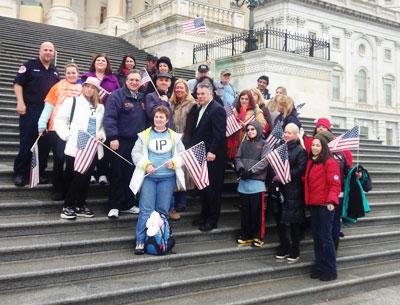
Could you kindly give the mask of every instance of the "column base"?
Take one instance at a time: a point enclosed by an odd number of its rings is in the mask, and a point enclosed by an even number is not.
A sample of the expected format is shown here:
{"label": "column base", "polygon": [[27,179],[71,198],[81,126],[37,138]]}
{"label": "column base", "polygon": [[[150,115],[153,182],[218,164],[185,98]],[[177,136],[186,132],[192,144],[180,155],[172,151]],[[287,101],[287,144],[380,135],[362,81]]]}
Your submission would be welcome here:
{"label": "column base", "polygon": [[116,17],[107,17],[104,22],[100,25],[100,32],[107,35],[114,36],[120,36],[128,32],[129,28],[127,23],[124,18]]}
{"label": "column base", "polygon": [[75,12],[73,12],[70,8],[64,7],[52,7],[49,11],[47,15],[47,24],[52,25],[64,27],[72,29],[77,29],[78,27],[78,18]]}

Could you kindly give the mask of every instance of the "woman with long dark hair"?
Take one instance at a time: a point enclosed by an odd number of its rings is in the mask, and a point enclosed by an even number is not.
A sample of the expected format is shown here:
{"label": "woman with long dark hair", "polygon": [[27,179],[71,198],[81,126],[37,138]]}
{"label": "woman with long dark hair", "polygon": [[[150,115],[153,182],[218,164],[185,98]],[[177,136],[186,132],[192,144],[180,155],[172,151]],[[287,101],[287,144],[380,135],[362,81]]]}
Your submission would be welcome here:
{"label": "woman with long dark hair", "polygon": [[305,177],[305,204],[309,206],[311,217],[311,225],[314,242],[315,265],[310,276],[312,278],[318,278],[322,281],[331,281],[337,279],[336,260],[336,256],[334,242],[332,236],[332,231],[335,209],[338,204],[338,197],[341,190],[340,173],[339,165],[330,152],[327,142],[324,137],[317,134],[313,139],[309,156]]}
{"label": "woman with long dark hair", "polygon": [[131,70],[135,69],[136,65],[136,60],[134,56],[130,55],[125,55],[123,58],[119,67],[116,74],[117,80],[118,78],[119,85],[121,88],[124,87],[126,78],[128,74]]}

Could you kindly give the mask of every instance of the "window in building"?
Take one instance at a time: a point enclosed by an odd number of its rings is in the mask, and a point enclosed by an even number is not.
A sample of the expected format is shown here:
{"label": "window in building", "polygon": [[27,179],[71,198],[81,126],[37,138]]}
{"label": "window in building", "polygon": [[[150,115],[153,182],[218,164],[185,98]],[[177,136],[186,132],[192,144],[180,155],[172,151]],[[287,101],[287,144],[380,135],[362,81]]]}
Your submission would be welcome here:
{"label": "window in building", "polygon": [[332,78],[332,96],[333,100],[340,100],[340,76],[338,75],[333,75]]}
{"label": "window in building", "polygon": [[360,134],[365,135],[368,137],[369,137],[369,128],[366,126],[360,126]]}
{"label": "window in building", "polygon": [[395,144],[393,142],[393,129],[391,128],[386,128],[386,143],[387,145],[391,145]]}
{"label": "window in building", "polygon": [[367,101],[367,76],[365,71],[364,70],[360,70],[358,73],[357,78],[358,96],[358,102],[361,103],[366,103]]}
{"label": "window in building", "polygon": [[384,88],[385,104],[386,106],[391,107],[392,105],[392,84],[390,83],[384,83]]}
{"label": "window in building", "polygon": [[365,56],[366,49],[364,44],[360,44],[359,47],[358,51],[359,55],[363,57],[364,56]]}
{"label": "window in building", "polygon": [[340,49],[340,38],[338,37],[332,37],[332,48],[335,49]]}
{"label": "window in building", "polygon": [[391,61],[392,59],[392,53],[390,49],[385,49],[384,52],[384,59],[388,61]]}

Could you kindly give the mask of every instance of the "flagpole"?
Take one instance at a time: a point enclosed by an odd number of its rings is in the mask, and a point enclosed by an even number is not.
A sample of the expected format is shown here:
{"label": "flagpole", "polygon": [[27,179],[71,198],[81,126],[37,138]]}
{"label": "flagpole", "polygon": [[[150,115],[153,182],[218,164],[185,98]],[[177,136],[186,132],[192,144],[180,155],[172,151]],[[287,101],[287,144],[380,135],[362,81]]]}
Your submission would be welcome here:
{"label": "flagpole", "polygon": [[132,163],[122,156],[116,152],[100,141],[98,140],[87,132],[83,130],[82,131],[91,137],[95,139],[95,141],[102,145],[102,146],[106,148],[113,153],[122,159],[129,164],[133,166],[133,163]]}
{"label": "flagpole", "polygon": [[148,72],[144,66],[144,69],[149,76],[150,81],[153,86],[159,97],[160,99],[161,97],[153,81],[152,82],[152,78],[151,78],[149,73]]}
{"label": "flagpole", "polygon": [[145,177],[152,174],[156,171],[162,167],[166,164],[169,163],[167,162],[171,160],[168,160],[156,168],[154,169],[152,173],[148,173],[143,177]]}
{"label": "flagpole", "polygon": [[358,140],[357,155],[357,164],[356,162],[357,170],[358,170],[359,163],[359,159],[360,143],[360,128],[358,124],[357,123],[358,131],[359,131],[358,134]]}
{"label": "flagpole", "polygon": [[42,133],[39,133],[39,134],[32,146],[30,150],[32,151],[34,146],[35,146],[42,135]]}

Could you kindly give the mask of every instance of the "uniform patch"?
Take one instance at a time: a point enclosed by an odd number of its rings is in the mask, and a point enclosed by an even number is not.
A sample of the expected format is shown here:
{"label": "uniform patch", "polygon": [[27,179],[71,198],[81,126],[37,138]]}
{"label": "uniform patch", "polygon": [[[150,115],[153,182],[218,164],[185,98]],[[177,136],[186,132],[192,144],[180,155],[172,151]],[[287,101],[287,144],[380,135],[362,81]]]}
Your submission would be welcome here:
{"label": "uniform patch", "polygon": [[22,67],[21,65],[18,71],[18,73],[23,74],[21,73],[25,73],[27,69],[26,68],[23,64]]}
{"label": "uniform patch", "polygon": [[333,177],[335,181],[338,181],[339,180],[339,176],[338,175],[334,175],[334,177]]}

